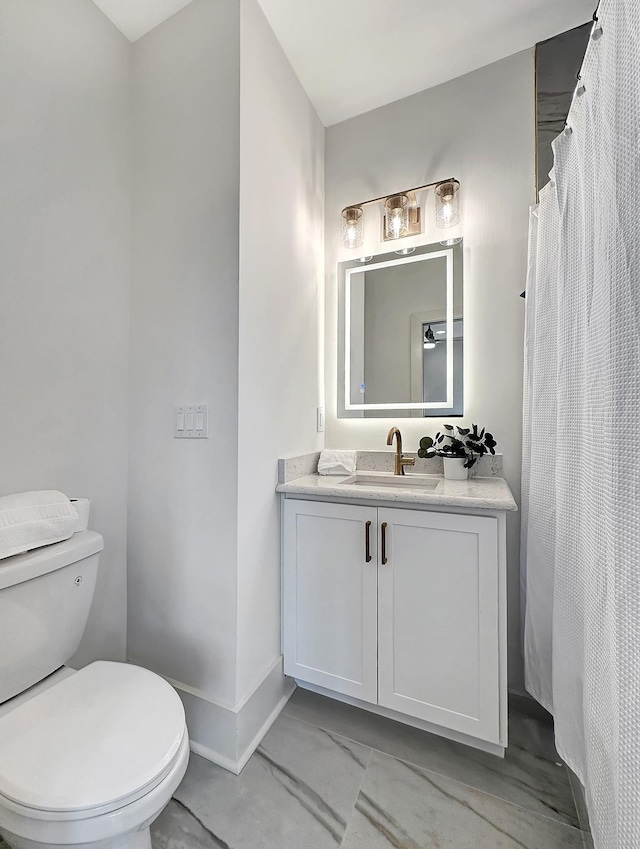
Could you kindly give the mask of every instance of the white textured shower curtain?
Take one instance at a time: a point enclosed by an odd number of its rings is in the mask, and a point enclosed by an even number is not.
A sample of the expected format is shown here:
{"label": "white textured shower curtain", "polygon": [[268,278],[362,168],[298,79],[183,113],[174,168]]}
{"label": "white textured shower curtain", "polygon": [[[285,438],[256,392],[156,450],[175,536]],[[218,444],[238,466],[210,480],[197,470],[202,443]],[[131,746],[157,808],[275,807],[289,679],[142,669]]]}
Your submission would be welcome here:
{"label": "white textured shower curtain", "polygon": [[583,91],[578,92],[569,115],[570,133],[564,133],[554,142],[555,166],[532,217],[526,309],[522,567],[526,590],[525,659],[527,689],[554,714],[558,751],[585,783],[596,849],[640,849],[640,0],[602,0],[598,14],[603,36],[590,42],[582,72]]}

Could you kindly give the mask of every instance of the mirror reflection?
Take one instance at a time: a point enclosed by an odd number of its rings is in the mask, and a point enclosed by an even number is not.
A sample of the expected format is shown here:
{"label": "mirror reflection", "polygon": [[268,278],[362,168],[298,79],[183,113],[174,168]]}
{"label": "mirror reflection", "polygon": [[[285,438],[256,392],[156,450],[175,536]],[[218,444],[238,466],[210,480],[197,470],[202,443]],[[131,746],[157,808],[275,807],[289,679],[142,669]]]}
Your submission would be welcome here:
{"label": "mirror reflection", "polygon": [[462,244],[444,246],[439,243],[420,247],[410,254],[400,256],[394,253],[370,257],[364,262],[350,261],[339,265],[340,302],[339,415],[348,417],[435,416],[463,415],[463,351]]}

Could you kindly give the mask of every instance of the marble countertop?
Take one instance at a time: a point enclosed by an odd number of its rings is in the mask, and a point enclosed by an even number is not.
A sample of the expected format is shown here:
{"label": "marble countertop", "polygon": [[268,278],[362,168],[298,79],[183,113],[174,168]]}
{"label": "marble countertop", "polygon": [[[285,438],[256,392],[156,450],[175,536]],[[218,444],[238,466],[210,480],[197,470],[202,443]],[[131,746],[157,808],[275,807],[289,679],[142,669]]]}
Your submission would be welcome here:
{"label": "marble countertop", "polygon": [[369,477],[371,473],[360,472],[355,475],[334,476],[308,475],[277,485],[276,491],[291,496],[303,495],[326,498],[340,498],[413,504],[495,510],[511,512],[518,509],[507,481],[500,477],[474,477],[464,481],[446,480],[440,476],[430,476],[438,482],[436,487],[423,490],[418,488],[402,489],[403,485],[411,485],[411,472],[402,477],[387,473],[378,475],[386,480],[397,482],[397,487],[388,485],[376,486],[375,481],[367,485],[348,483],[358,476]]}

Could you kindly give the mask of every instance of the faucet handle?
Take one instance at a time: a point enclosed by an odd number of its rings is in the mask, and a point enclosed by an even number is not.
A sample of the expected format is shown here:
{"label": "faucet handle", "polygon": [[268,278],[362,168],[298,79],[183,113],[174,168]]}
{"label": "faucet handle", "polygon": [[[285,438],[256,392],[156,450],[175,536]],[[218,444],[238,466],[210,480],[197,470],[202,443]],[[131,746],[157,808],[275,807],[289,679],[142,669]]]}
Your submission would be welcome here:
{"label": "faucet handle", "polygon": [[406,466],[415,466],[415,458],[411,458],[400,455],[398,458],[398,463],[400,471],[400,474],[404,475],[405,471],[404,470]]}

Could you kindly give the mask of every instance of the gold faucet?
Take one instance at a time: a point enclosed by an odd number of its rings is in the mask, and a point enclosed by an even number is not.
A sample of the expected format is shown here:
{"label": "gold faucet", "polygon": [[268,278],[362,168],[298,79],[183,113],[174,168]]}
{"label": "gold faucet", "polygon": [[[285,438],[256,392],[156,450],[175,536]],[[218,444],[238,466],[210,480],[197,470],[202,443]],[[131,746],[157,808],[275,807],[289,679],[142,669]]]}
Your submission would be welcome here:
{"label": "gold faucet", "polygon": [[395,475],[404,475],[405,473],[404,466],[415,466],[415,458],[403,458],[402,447],[402,436],[400,430],[396,427],[392,427],[389,431],[387,438],[387,445],[392,445],[394,436],[396,437],[395,471],[394,472]]}

